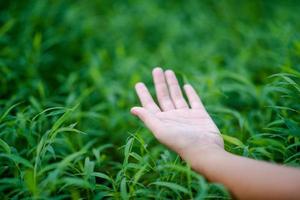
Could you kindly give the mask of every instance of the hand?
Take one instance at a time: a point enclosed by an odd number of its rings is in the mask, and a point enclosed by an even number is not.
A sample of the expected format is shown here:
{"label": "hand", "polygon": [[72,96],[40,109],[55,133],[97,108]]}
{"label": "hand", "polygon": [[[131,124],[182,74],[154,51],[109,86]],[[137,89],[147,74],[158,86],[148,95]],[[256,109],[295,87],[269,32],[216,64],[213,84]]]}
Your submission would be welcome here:
{"label": "hand", "polygon": [[219,131],[202,104],[200,99],[191,85],[186,84],[184,87],[185,92],[190,104],[191,109],[183,96],[174,72],[170,70],[164,71],[160,68],[155,68],[153,71],[153,76],[159,107],[154,101],[145,85],[142,83],[137,83],[135,87],[138,96],[143,107],[134,107],[130,110],[132,114],[138,116],[153,133],[158,140],[165,145],[179,154],[183,159],[192,164],[194,155],[201,154],[205,155],[216,150],[224,151],[224,143]]}

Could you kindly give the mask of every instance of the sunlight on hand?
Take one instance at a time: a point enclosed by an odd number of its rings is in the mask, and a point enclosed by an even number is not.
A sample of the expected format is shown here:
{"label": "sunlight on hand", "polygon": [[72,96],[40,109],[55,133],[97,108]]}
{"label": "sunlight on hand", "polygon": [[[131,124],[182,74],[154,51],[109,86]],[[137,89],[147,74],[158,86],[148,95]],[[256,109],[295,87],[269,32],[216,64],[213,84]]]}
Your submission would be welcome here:
{"label": "sunlight on hand", "polygon": [[188,99],[189,105],[184,98],[182,92],[175,74],[171,69],[164,72],[161,68],[155,68],[153,71],[153,79],[159,106],[154,101],[146,86],[142,83],[137,83],[135,89],[142,105],[142,107],[133,107],[131,110],[132,114],[138,116],[153,133],[158,140],[183,157],[183,159],[190,160],[191,154],[196,152],[201,153],[201,151],[216,148],[223,149],[224,145],[223,140],[217,127],[205,109],[199,97],[194,89],[191,85],[187,84],[184,87],[185,93]]}

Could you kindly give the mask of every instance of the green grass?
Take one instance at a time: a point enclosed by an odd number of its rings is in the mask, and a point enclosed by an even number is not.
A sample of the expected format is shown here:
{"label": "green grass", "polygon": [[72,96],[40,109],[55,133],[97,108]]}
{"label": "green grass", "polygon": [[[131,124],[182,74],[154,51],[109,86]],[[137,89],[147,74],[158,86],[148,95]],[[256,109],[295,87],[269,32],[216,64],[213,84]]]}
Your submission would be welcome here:
{"label": "green grass", "polygon": [[130,107],[138,104],[133,88],[136,81],[144,81],[153,89],[150,76],[151,68],[157,65],[174,69],[182,82],[188,82],[194,85],[224,136],[227,151],[249,157],[299,167],[300,163],[300,37],[299,4],[292,1],[174,1],[102,1],[60,1],[56,0],[42,1],[33,0],[25,1],[0,1],[0,195],[2,199],[108,199],[227,199],[231,196],[224,186],[209,182],[202,176],[194,172],[175,154],[159,144],[142,124],[128,112]]}

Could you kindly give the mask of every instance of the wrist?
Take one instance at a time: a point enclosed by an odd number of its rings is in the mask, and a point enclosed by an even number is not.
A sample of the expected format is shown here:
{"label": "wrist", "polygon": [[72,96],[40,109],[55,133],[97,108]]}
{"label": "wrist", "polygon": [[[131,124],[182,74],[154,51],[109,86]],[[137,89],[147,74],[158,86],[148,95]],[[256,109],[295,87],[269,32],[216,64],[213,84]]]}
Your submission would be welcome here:
{"label": "wrist", "polygon": [[179,155],[195,170],[201,173],[205,173],[206,169],[213,165],[216,165],[220,159],[221,158],[227,157],[231,155],[231,154],[224,150],[222,147],[218,146],[210,146],[212,147],[198,148],[190,149],[189,151]]}

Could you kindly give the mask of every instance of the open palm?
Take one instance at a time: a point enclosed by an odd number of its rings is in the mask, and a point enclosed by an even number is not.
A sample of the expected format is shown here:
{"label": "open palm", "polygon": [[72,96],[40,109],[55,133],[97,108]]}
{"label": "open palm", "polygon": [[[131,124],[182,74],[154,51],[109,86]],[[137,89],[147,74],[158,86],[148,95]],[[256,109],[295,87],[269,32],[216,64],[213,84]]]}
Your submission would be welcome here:
{"label": "open palm", "polygon": [[142,107],[133,107],[131,111],[132,113],[140,118],[153,133],[159,141],[178,153],[186,160],[190,160],[195,153],[199,153],[208,149],[215,148],[219,148],[223,149],[223,141],[218,129],[208,114],[195,91],[191,85],[185,85],[184,89],[189,101],[190,107],[184,98],[174,72],[170,70],[164,71],[160,68],[155,68],[153,71],[153,76],[159,107],[154,101],[145,85],[142,83],[137,83],[135,88],[142,105]]}

